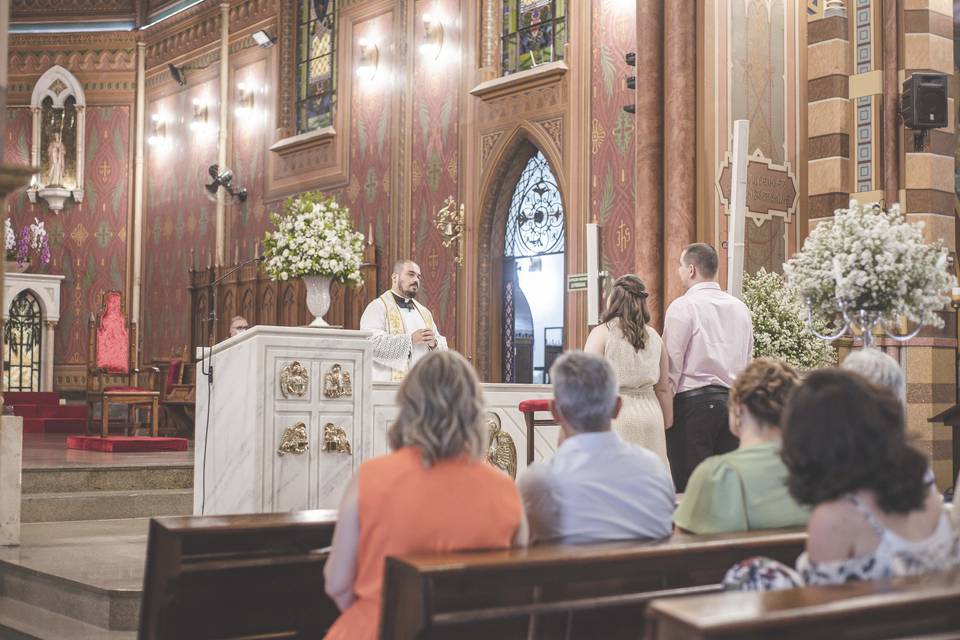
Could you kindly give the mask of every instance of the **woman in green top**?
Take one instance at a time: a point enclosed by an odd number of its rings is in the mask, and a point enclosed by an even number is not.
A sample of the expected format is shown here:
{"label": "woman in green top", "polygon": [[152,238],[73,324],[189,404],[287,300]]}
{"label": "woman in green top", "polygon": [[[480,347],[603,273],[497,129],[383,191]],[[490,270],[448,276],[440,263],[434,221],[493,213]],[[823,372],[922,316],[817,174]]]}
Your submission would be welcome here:
{"label": "woman in green top", "polygon": [[731,452],[707,458],[694,471],[690,478],[681,502],[674,514],[674,522],[679,529],[698,534],[747,531],[748,530],[806,526],[810,511],[797,504],[787,491],[787,470],[780,457],[781,439],[780,416],[790,391],[800,383],[797,373],[786,363],[770,358],[754,359],[737,377],[729,395],[729,430],[740,439],[739,448]]}

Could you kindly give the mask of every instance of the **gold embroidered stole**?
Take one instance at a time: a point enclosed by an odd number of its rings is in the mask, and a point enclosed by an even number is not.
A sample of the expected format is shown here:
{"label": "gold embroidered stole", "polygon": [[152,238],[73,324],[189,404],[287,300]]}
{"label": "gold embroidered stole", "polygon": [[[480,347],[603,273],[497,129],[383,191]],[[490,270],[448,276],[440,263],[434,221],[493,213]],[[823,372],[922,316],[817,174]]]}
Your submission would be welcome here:
{"label": "gold embroidered stole", "polygon": [[[407,334],[403,321],[402,315],[391,290],[380,296],[380,301],[385,305],[387,332],[390,335],[403,335]],[[426,327],[432,330],[435,330],[434,320],[430,311],[415,300],[411,300],[424,321]],[[409,366],[409,360],[407,360],[405,365],[402,370],[391,368],[391,381],[402,381]]]}

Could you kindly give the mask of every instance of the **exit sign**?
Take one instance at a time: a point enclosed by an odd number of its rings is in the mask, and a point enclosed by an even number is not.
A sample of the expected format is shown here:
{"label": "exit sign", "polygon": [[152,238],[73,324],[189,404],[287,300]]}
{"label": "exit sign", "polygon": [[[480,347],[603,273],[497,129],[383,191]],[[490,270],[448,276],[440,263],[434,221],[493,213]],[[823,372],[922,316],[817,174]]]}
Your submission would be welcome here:
{"label": "exit sign", "polygon": [[567,291],[580,291],[588,289],[588,274],[572,274],[567,276]]}

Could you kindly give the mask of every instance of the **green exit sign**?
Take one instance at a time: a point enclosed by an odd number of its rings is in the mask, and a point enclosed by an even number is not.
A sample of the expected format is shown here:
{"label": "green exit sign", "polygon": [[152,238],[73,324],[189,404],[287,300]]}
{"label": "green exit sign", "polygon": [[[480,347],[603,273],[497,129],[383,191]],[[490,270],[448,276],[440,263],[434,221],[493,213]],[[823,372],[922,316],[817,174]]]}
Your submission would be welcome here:
{"label": "green exit sign", "polygon": [[567,291],[578,291],[587,290],[588,286],[588,274],[572,274],[567,276]]}

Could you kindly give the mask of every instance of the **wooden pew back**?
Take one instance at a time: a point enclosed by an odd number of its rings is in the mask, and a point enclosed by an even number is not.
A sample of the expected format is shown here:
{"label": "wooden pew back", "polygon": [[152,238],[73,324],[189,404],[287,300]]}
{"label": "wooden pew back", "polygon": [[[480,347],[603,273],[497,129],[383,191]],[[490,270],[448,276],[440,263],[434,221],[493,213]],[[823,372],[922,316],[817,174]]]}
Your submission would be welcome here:
{"label": "wooden pew back", "polygon": [[636,541],[598,545],[550,545],[515,550],[388,558],[385,569],[383,607],[380,634],[382,639],[511,638],[637,638],[642,629],[645,603],[653,597],[715,591],[728,567],[750,556],[763,555],[792,564],[803,549],[807,535],[801,531],[743,533],[717,536],[676,535],[667,541],[642,543]]}
{"label": "wooden pew back", "polygon": [[784,640],[813,638],[881,640],[885,639],[929,637],[946,632],[953,634],[935,637],[960,637],[960,571],[885,581],[851,583],[832,587],[812,587],[764,593],[726,593],[651,602],[647,611],[647,640],[705,640],[736,638],[746,640],[769,638]]}
{"label": "wooden pew back", "polygon": [[290,638],[321,638],[338,614],[336,606],[324,593],[323,567],[332,538],[336,511],[323,510],[291,513],[224,516],[155,518],[150,524],[139,637],[143,640],[175,639]]}

